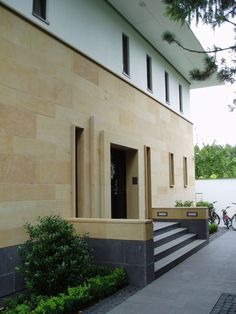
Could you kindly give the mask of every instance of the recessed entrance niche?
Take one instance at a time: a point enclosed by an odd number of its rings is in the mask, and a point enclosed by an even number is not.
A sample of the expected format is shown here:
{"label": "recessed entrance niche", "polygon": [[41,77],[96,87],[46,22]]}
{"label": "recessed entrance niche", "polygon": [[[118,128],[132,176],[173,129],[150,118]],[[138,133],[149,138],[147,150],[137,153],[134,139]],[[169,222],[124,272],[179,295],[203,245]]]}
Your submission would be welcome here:
{"label": "recessed entrance niche", "polygon": [[111,183],[111,217],[115,219],[139,219],[139,199],[138,195],[139,191],[138,186],[138,151],[130,148],[111,144],[111,159],[110,163]]}

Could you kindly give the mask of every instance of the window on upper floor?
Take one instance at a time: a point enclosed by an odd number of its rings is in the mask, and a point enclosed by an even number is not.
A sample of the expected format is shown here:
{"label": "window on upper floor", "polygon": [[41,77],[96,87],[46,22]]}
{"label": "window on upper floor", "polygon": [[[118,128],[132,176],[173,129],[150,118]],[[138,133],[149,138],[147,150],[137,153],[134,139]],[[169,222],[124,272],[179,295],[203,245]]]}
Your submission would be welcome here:
{"label": "window on upper floor", "polygon": [[129,37],[123,33],[122,36],[122,44],[123,60],[123,74],[130,76],[130,62],[129,45]]}
{"label": "window on upper floor", "polygon": [[170,102],[169,89],[169,76],[168,72],[165,71],[165,100],[168,104]]}
{"label": "window on upper floor", "polygon": [[147,89],[150,91],[152,91],[152,58],[148,55],[146,55],[146,63],[147,79]]}
{"label": "window on upper floor", "polygon": [[47,22],[47,0],[33,0],[33,15],[45,22]]}
{"label": "window on upper floor", "polygon": [[182,114],[183,112],[183,100],[182,89],[182,85],[179,84],[179,110]]}

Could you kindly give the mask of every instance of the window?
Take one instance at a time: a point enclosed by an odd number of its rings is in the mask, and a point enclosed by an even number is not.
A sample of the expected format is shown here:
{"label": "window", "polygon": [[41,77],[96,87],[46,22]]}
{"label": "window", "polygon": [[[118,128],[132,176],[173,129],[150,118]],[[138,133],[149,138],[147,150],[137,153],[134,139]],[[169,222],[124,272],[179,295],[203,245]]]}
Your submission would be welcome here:
{"label": "window", "polygon": [[183,173],[184,187],[187,187],[188,185],[188,170],[187,157],[183,157]]}
{"label": "window", "polygon": [[183,106],[182,91],[182,85],[179,84],[179,109],[182,114],[183,112]]}
{"label": "window", "polygon": [[123,33],[122,36],[122,41],[123,57],[123,74],[130,76],[130,68],[129,51],[129,37],[127,36]]}
{"label": "window", "polygon": [[174,172],[174,155],[173,153],[169,153],[169,175],[170,187],[174,187],[175,183]]}
{"label": "window", "polygon": [[146,60],[147,76],[147,89],[150,91],[152,91],[152,60],[150,56],[148,55],[146,56]]}
{"label": "window", "polygon": [[83,193],[84,171],[84,129],[78,127],[74,127],[74,148],[73,146],[74,153],[73,151],[74,159],[73,166],[74,186],[74,201],[75,217],[83,217]]}
{"label": "window", "polygon": [[47,1],[45,0],[33,0],[33,15],[39,18],[44,21],[46,21],[47,18],[46,13]]}
{"label": "window", "polygon": [[168,72],[165,72],[165,100],[168,104],[170,100],[169,93],[169,76]]}

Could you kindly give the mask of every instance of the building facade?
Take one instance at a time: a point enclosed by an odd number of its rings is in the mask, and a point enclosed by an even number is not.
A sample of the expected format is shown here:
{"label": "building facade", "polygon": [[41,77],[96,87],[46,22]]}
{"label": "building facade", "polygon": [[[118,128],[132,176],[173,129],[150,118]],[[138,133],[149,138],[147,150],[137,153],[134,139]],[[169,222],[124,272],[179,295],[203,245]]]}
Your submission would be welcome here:
{"label": "building facade", "polygon": [[[142,285],[152,280],[153,264],[152,260],[130,266],[131,262],[123,260],[134,243],[136,252],[148,250],[152,240],[151,221],[153,207],[173,206],[176,199],[195,199],[192,124],[190,120],[189,90],[193,87],[199,87],[188,79],[187,73],[193,63],[197,62],[175,48],[168,47],[161,41],[155,41],[153,35],[160,36],[160,32],[172,22],[163,17],[163,11],[150,12],[150,7],[157,5],[154,1],[139,2],[92,0],[61,0],[36,1],[1,0],[0,5],[0,222],[0,297],[22,288],[22,282],[13,269],[18,262],[17,248],[26,238],[23,225],[27,222],[34,223],[39,216],[54,214],[72,220],[78,231],[89,231],[95,240],[104,239],[113,247],[116,240],[117,251],[126,248],[121,258],[122,262],[115,262],[110,260],[110,264],[123,264],[135,270],[132,278],[139,276]],[[200,44],[186,26],[182,31],[184,38],[196,45]],[[150,30],[147,23],[155,24]],[[146,276],[140,274],[144,267]]]}

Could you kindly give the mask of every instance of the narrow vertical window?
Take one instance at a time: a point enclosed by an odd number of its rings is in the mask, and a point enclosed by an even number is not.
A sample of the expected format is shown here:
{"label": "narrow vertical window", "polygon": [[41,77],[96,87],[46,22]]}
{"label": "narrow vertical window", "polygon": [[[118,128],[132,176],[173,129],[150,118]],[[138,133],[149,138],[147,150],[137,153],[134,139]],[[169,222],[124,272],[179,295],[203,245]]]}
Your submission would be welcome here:
{"label": "narrow vertical window", "polygon": [[179,84],[179,109],[182,114],[183,112],[183,99],[182,96],[183,98],[182,93],[182,85]]}
{"label": "narrow vertical window", "polygon": [[168,72],[165,72],[165,100],[168,104],[170,102],[169,91],[169,76]]}
{"label": "narrow vertical window", "polygon": [[75,178],[75,217],[83,217],[83,196],[84,166],[84,156],[83,158],[84,152],[84,132],[83,128],[75,127],[75,174],[74,172]]}
{"label": "narrow vertical window", "polygon": [[184,187],[187,187],[188,185],[188,168],[187,157],[183,157],[183,175],[184,183]]}
{"label": "narrow vertical window", "polygon": [[146,61],[147,75],[147,89],[150,91],[152,91],[152,61],[151,57],[147,55],[146,57]]}
{"label": "narrow vertical window", "polygon": [[47,20],[46,9],[47,5],[47,1],[45,0],[33,0],[33,15],[34,15],[39,18],[45,21]]}
{"label": "narrow vertical window", "polygon": [[122,42],[123,58],[123,74],[130,76],[130,64],[129,47],[129,37],[123,33],[122,36]]}
{"label": "narrow vertical window", "polygon": [[169,153],[169,175],[170,187],[174,187],[175,183],[174,168],[174,155],[173,153]]}

